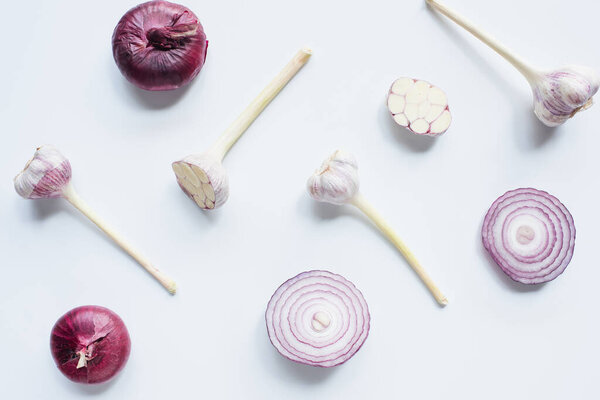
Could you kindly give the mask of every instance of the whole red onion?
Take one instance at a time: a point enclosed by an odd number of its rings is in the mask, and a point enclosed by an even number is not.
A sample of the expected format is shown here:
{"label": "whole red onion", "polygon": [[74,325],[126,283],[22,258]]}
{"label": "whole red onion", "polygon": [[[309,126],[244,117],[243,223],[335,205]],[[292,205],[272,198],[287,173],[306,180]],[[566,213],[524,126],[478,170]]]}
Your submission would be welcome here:
{"label": "whole red onion", "polygon": [[195,14],[184,6],[164,1],[150,1],[132,8],[121,18],[114,31],[112,39],[113,56],[122,74],[133,84],[143,89],[155,91],[176,89],[190,82],[200,71],[205,61],[208,43],[203,28]]}
{"label": "whole red onion", "polygon": [[51,335],[51,351],[55,362],[60,371],[68,378],[74,382],[88,384],[101,383],[109,380],[117,374],[125,365],[129,357],[131,345],[128,332],[121,318],[109,309],[98,306],[82,306],[73,309],[61,317],[53,327]]}

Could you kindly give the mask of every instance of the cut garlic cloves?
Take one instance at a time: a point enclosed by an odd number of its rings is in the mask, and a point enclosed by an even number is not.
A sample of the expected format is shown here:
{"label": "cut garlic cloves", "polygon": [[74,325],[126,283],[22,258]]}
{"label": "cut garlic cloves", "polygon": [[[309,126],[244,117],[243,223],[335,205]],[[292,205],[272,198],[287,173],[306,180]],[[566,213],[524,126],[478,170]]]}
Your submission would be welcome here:
{"label": "cut garlic cloves", "polygon": [[356,159],[352,154],[339,150],[323,162],[321,166],[307,181],[307,189],[310,195],[314,200],[338,205],[347,204],[352,204],[364,213],[394,245],[419,277],[441,307],[448,304],[448,300],[438,288],[411,251],[383,218],[359,191],[358,167]]}
{"label": "cut garlic cloves", "polygon": [[250,104],[244,111],[227,129],[207,152],[188,156],[171,164],[179,185],[186,195],[192,199],[202,209],[210,210],[219,207],[225,203],[229,195],[229,185],[226,171],[222,164],[223,159],[233,145],[267,106],[306,63],[312,54],[312,50],[303,47],[283,69],[263,90]]}
{"label": "cut garlic cloves", "polygon": [[576,66],[568,66],[547,72],[535,68],[500,43],[493,37],[476,26],[461,15],[436,0],[425,0],[428,5],[448,18],[472,34],[512,64],[528,81],[532,89],[534,102],[534,113],[542,123],[550,127],[559,126],[571,118],[580,111],[588,109],[593,103],[593,97],[597,92],[600,86],[600,78],[596,72],[588,67]]}
{"label": "cut garlic cloves", "polygon": [[450,125],[452,118],[449,110],[447,96],[442,90],[425,81],[408,78],[399,78],[392,85],[389,91],[387,101],[387,106],[395,121],[400,125],[405,127],[417,135],[438,136],[446,132]]}
{"label": "cut garlic cloves", "polygon": [[95,224],[133,258],[157,280],[173,295],[176,291],[176,283],[166,276],[152,265],[149,260],[136,250],[118,233],[107,225],[78,195],[71,182],[71,164],[57,149],[52,146],[45,145],[38,148],[33,157],[26,165],[23,171],[16,176],[14,180],[15,189],[20,196],[27,199],[64,198]]}

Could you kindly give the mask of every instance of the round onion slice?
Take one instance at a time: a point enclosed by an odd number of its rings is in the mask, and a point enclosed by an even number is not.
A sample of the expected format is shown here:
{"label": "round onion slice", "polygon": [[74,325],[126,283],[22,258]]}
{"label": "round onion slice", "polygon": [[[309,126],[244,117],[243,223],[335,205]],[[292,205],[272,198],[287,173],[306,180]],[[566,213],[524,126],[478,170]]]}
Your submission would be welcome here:
{"label": "round onion slice", "polygon": [[486,214],[482,230],[483,245],[494,260],[507,275],[514,280],[526,284],[537,284],[553,280],[565,270],[573,255],[576,233],[573,218],[564,205],[555,197],[546,192],[530,188],[524,188],[509,191],[495,201]]}
{"label": "round onion slice", "polygon": [[350,282],[341,276],[327,271],[316,270],[301,273],[282,284],[273,295],[268,304],[265,316],[269,338],[274,347],[285,357],[296,362],[321,367],[331,367],[347,362],[361,347],[369,334],[370,318],[367,304],[361,292]]}

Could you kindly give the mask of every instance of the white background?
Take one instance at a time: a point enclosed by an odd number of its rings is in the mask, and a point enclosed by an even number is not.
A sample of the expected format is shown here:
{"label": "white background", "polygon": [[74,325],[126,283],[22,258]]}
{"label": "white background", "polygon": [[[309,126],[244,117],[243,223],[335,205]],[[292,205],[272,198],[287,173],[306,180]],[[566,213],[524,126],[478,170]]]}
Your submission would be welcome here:
{"label": "white background", "polygon": [[[599,399],[598,238],[599,105],[557,129],[546,129],[531,113],[531,93],[525,80],[502,59],[459,28],[429,11],[421,0],[385,1],[186,1],[204,25],[210,44],[206,66],[190,87],[175,92],[149,93],[136,89],[121,76],[112,59],[110,40],[115,23],[135,2],[119,0],[90,1],[32,1],[3,4],[0,115],[0,245],[2,280],[0,295],[0,397],[4,399],[308,399],[506,399]],[[295,364],[278,355],[267,339],[263,313],[271,294],[284,280],[313,267],[328,269],[352,280],[368,300],[372,318],[371,333],[363,348],[345,365],[327,370]],[[546,286],[528,287],[513,283],[489,260],[480,242],[480,224],[489,205],[506,190],[530,186],[548,191],[565,203],[575,218],[577,237],[574,258],[564,274]],[[507,0],[500,2],[446,0],[530,60],[544,66],[578,63],[600,69],[596,27],[600,4],[589,0]],[[49,333],[55,321],[70,308],[95,303],[116,311],[127,324],[132,340],[132,354],[124,371],[107,385],[85,386],[69,382],[54,365],[49,350]],[[304,43],[314,47],[314,57],[257,120],[224,161],[230,176],[231,197],[224,207],[212,213],[203,212],[179,190],[169,165],[173,160],[206,149]],[[72,161],[74,183],[81,196],[177,282],[180,290],[173,298],[63,200],[24,201],[15,194],[11,181],[39,144],[53,143]],[[354,152],[359,160],[362,190],[410,246],[451,301],[445,310],[438,307],[401,257],[355,209],[314,204],[305,191],[305,181],[322,160],[339,147]],[[447,91],[454,120],[447,134],[434,140],[412,136],[394,124],[384,108],[388,87],[399,75],[426,79]]]}

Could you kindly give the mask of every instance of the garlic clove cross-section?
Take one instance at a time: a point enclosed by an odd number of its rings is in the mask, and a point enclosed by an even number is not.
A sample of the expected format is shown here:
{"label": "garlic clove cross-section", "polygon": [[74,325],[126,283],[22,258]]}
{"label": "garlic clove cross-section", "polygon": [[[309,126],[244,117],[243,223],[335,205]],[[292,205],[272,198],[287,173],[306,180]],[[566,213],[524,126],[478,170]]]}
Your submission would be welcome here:
{"label": "garlic clove cross-section", "polygon": [[14,186],[17,193],[23,198],[30,199],[63,198],[88,218],[118,245],[134,259],[166,289],[173,295],[176,291],[176,283],[152,265],[150,261],[133,248],[123,237],[104,222],[78,195],[71,182],[71,166],[69,160],[62,155],[57,149],[50,145],[46,145],[37,148],[33,157],[25,166],[23,170],[14,179]]}
{"label": "garlic clove cross-section", "polygon": [[222,163],[225,156],[234,144],[268,105],[308,61],[312,54],[312,50],[306,47],[298,51],[295,55],[279,73],[261,92],[216,141],[209,150],[201,154],[193,154],[171,164],[179,186],[201,209],[211,210],[219,207],[225,203],[229,195],[228,177]]}
{"label": "garlic clove cross-section", "polygon": [[389,91],[387,101],[387,106],[396,123],[408,129],[417,135],[438,136],[446,132],[450,125],[452,118],[449,110],[447,96],[442,90],[426,81],[403,77],[396,80],[392,85]]}
{"label": "garlic clove cross-section", "polygon": [[181,188],[200,208],[210,210],[221,206],[228,199],[229,193],[228,176],[221,162],[210,154],[202,154],[198,155],[190,155],[179,161],[173,163],[172,167],[177,179],[177,181]]}

